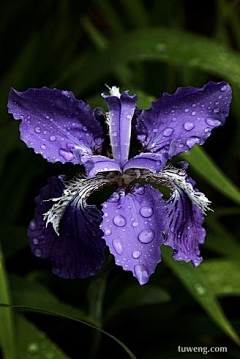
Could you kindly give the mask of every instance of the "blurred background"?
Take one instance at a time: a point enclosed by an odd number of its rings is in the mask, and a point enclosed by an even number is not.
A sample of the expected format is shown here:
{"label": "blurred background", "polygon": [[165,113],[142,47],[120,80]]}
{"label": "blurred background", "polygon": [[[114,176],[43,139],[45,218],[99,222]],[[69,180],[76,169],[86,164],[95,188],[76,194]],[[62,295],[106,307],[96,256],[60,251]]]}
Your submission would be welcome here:
{"label": "blurred background", "polygon": [[[0,346],[3,359],[57,359],[130,358],[147,359],[170,358],[202,358],[202,353],[178,353],[178,346],[227,347],[227,353],[216,353],[217,358],[239,358],[240,307],[240,273],[239,214],[240,192],[238,188],[240,174],[240,1],[224,0],[193,1],[187,0],[99,0],[91,1],[57,0],[0,0],[0,147],[0,219],[0,303],[12,304],[18,307],[13,309],[0,307]],[[194,146],[190,154],[178,156],[190,162],[190,172],[197,182],[197,186],[212,202],[213,213],[209,213],[205,222],[207,233],[206,242],[201,251],[205,260],[200,267],[194,268],[189,264],[172,261],[170,248],[163,248],[163,260],[146,286],[140,287],[131,274],[114,265],[111,257],[96,277],[83,280],[65,280],[52,275],[50,266],[30,253],[26,231],[34,212],[34,199],[50,176],[58,174],[72,175],[82,169],[75,166],[49,163],[26,147],[19,137],[18,124],[7,112],[6,104],[10,87],[23,91],[29,88],[46,86],[73,91],[77,97],[89,103],[92,107],[105,105],[100,95],[106,89],[104,84],[119,86],[139,95],[139,106],[145,108],[165,91],[172,93],[179,86],[201,86],[209,81],[229,81],[234,92],[230,115],[223,127],[215,130],[202,149]],[[91,326],[103,329],[115,337],[110,337]]]}

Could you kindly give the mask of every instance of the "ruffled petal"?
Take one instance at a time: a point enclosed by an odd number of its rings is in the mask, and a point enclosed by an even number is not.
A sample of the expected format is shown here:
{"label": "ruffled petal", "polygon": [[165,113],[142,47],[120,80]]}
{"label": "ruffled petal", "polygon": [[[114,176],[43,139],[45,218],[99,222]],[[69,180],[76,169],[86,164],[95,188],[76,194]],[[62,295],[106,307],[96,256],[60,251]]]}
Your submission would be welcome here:
{"label": "ruffled petal", "polygon": [[199,244],[203,244],[206,234],[205,230],[202,226],[204,220],[204,216],[197,205],[193,204],[185,192],[179,188],[176,188],[167,202],[167,213],[166,226],[164,231],[166,236],[164,244],[170,246],[174,249],[173,258],[180,261],[181,260],[187,262],[191,261],[196,267],[202,262],[202,258],[200,255]]}
{"label": "ruffled petal", "polygon": [[175,155],[182,152],[187,152],[196,144],[202,145],[210,135],[213,128],[223,125],[228,114],[231,100],[231,88],[227,83],[223,82],[216,83],[211,82],[199,89],[192,87],[180,88],[173,94],[165,93],[161,98],[154,102],[149,110],[145,110],[138,114],[135,125],[138,138],[141,142],[145,151],[147,150],[151,152],[164,153],[170,158]]}
{"label": "ruffled petal", "polygon": [[165,204],[160,193],[149,185],[145,186],[136,185],[130,193],[126,193],[123,189],[120,189],[111,196],[108,201],[103,204],[103,209],[104,215],[101,227],[104,232],[104,238],[112,254],[114,255],[116,264],[123,267],[124,270],[131,271],[138,281],[142,285],[148,282],[150,275],[154,272],[157,265],[161,259],[159,248],[163,241],[161,233],[163,229],[163,219],[165,211]]}
{"label": "ruffled petal", "polygon": [[110,139],[113,155],[113,157],[118,164],[119,164],[121,168],[128,159],[130,142],[131,136],[131,128],[132,118],[136,107],[137,95],[130,96],[126,91],[120,94],[118,89],[114,86],[110,91],[110,95],[102,94],[106,101],[108,105],[109,114],[108,112],[109,130]]}
{"label": "ruffled petal", "polygon": [[43,215],[50,210],[53,204],[51,199],[61,197],[64,191],[65,185],[63,176],[49,178],[48,185],[41,189],[39,196],[35,200],[36,205],[35,218],[30,222],[28,232],[31,249],[35,255],[50,262],[53,267],[53,273],[64,278],[85,278],[94,275],[98,269],[100,269],[105,259],[104,248],[105,250],[105,241],[101,238],[103,233],[99,227],[102,219],[102,212],[94,205],[87,205],[85,199],[77,195],[65,206],[64,213],[60,213],[61,219],[58,228],[59,235],[58,236],[51,222],[46,225]]}
{"label": "ruffled petal", "polygon": [[94,156],[88,155],[83,155],[81,159],[81,164],[83,164],[85,168],[87,174],[89,178],[90,178],[94,177],[97,173],[101,172],[105,172],[114,171],[121,172],[121,169],[118,163],[114,160],[104,156],[98,155],[92,155]]}
{"label": "ruffled petal", "polygon": [[40,154],[46,159],[51,162],[71,162],[75,164],[79,163],[81,154],[92,154],[100,151],[103,141],[103,132],[100,124],[96,119],[90,107],[82,101],[76,99],[71,92],[43,87],[40,89],[30,89],[24,92],[19,92],[13,89],[10,90],[8,105],[9,111],[15,119],[21,120],[20,128],[21,138],[29,147],[33,148],[36,153]]}

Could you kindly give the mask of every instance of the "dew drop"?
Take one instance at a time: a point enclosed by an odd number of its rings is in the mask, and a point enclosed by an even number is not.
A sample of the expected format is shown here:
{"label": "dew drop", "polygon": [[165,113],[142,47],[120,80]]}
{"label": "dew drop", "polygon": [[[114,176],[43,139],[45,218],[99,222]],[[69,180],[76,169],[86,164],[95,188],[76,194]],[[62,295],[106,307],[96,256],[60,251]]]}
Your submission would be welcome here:
{"label": "dew drop", "polygon": [[123,248],[122,244],[119,239],[114,239],[112,243],[115,250],[117,254],[122,255],[123,253]]}
{"label": "dew drop", "polygon": [[146,192],[145,191],[144,187],[141,186],[136,189],[136,193],[142,195]]}
{"label": "dew drop", "polygon": [[206,117],[206,123],[211,126],[218,126],[222,123],[218,120],[214,119],[208,117],[207,119]]}
{"label": "dew drop", "polygon": [[138,250],[134,250],[132,253],[132,257],[135,259],[137,259],[141,256],[142,252]]}
{"label": "dew drop", "polygon": [[191,113],[193,117],[194,116],[196,115],[196,111],[194,111]]}
{"label": "dew drop", "polygon": [[83,131],[87,132],[86,131],[88,130],[87,126],[83,126],[82,130],[83,128]]}
{"label": "dew drop", "polygon": [[45,150],[46,149],[46,145],[44,144],[43,144],[39,147],[41,147],[41,149]]}
{"label": "dew drop", "polygon": [[49,138],[51,142],[53,142],[57,139],[56,138],[55,136],[50,136],[50,138]]}
{"label": "dew drop", "polygon": [[27,347],[27,351],[31,354],[36,354],[39,350],[38,344],[33,342],[32,342],[30,343],[29,343]]}
{"label": "dew drop", "polygon": [[36,257],[41,257],[42,253],[40,249],[36,249],[35,248],[34,253]]}
{"label": "dew drop", "polygon": [[138,222],[134,221],[132,224],[132,225],[134,228],[138,226]]}
{"label": "dew drop", "polygon": [[108,202],[114,203],[118,202],[119,198],[119,194],[115,192],[114,192],[108,200]]}
{"label": "dew drop", "polygon": [[139,241],[145,244],[150,243],[153,239],[155,235],[154,231],[150,229],[146,229],[142,231],[141,231],[138,237]]}
{"label": "dew drop", "polygon": [[37,224],[35,219],[34,219],[30,221],[29,228],[34,231],[37,227]]}
{"label": "dew drop", "polygon": [[121,227],[125,226],[126,222],[125,218],[121,215],[117,215],[113,218],[113,222],[116,226]]}
{"label": "dew drop", "polygon": [[115,130],[113,133],[112,131],[112,136],[115,137],[117,136],[117,132]]}
{"label": "dew drop", "polygon": [[197,292],[200,296],[205,294],[205,290],[203,286],[199,283],[196,283],[194,286]]}
{"label": "dew drop", "polygon": [[201,140],[197,137],[191,137],[187,139],[186,143],[189,148],[190,148],[194,145],[199,143],[200,141]]}
{"label": "dew drop", "polygon": [[184,123],[184,129],[188,131],[192,130],[195,126],[192,122],[187,121],[187,122]]}
{"label": "dew drop", "polygon": [[188,111],[189,113],[189,109],[187,107],[184,111],[187,113]]}
{"label": "dew drop", "polygon": [[147,268],[143,265],[139,264],[138,266],[137,264],[134,268],[135,275],[141,285],[142,285],[148,282],[149,278],[149,276]]}
{"label": "dew drop", "polygon": [[106,228],[104,232],[106,236],[110,235],[112,233],[110,229],[107,228],[107,230]]}
{"label": "dew drop", "polygon": [[166,136],[169,136],[173,133],[173,129],[171,128],[166,128],[163,133],[165,137]]}
{"label": "dew drop", "polygon": [[35,132],[38,134],[42,133],[41,132],[41,128],[38,126],[35,127]]}
{"label": "dew drop", "polygon": [[145,206],[140,209],[140,213],[143,217],[148,218],[152,216],[153,214],[153,209],[151,207]]}
{"label": "dew drop", "polygon": [[223,92],[226,91],[227,87],[226,85],[225,85],[221,87],[221,91]]}
{"label": "dew drop", "polygon": [[218,99],[222,99],[222,97],[224,96],[220,95],[219,94]]}
{"label": "dew drop", "polygon": [[38,239],[37,238],[33,238],[33,240],[32,240],[34,245],[38,245],[39,243]]}
{"label": "dew drop", "polygon": [[215,107],[217,108],[214,108],[213,112],[216,114],[220,112],[220,111],[219,107]]}
{"label": "dew drop", "polygon": [[72,153],[70,152],[68,152],[64,150],[60,150],[59,153],[66,161],[69,161],[74,157]]}

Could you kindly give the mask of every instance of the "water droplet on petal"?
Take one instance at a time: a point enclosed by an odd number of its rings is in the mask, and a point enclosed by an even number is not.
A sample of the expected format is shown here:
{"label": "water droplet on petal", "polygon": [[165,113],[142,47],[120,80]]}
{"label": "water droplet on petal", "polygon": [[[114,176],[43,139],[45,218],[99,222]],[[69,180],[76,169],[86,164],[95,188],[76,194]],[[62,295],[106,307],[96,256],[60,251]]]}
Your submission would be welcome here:
{"label": "water droplet on petal", "polygon": [[41,128],[38,126],[35,127],[35,132],[39,134],[41,133]]}
{"label": "water droplet on petal", "polygon": [[173,133],[173,129],[171,128],[166,128],[163,133],[165,137],[166,136],[169,136]]}
{"label": "water droplet on petal", "polygon": [[113,133],[112,131],[112,136],[115,137],[117,136],[117,132],[115,130]]}
{"label": "water droplet on petal", "polygon": [[144,187],[141,186],[136,189],[136,193],[142,195],[146,192],[145,191]]}
{"label": "water droplet on petal", "polygon": [[132,253],[132,257],[135,259],[137,259],[141,256],[142,252],[138,250],[134,250]]}
{"label": "water droplet on petal", "polygon": [[152,216],[153,214],[153,209],[151,207],[145,206],[140,209],[140,213],[143,217],[147,218]]}
{"label": "water droplet on petal", "polygon": [[138,226],[138,222],[134,221],[133,223],[132,221],[132,225],[134,228]]}
{"label": "water droplet on petal", "polygon": [[219,113],[220,111],[219,107],[215,107],[217,108],[213,108],[215,109],[213,110],[215,114]]}
{"label": "water droplet on petal", "polygon": [[33,238],[33,240],[32,240],[34,245],[38,245],[39,242],[37,238]]}
{"label": "water droplet on petal", "polygon": [[38,344],[33,342],[32,342],[30,343],[29,343],[27,347],[27,351],[31,354],[36,354],[39,350]]}
{"label": "water droplet on petal", "polygon": [[184,129],[188,131],[192,130],[195,126],[192,122],[187,121],[187,122],[184,123]]}
{"label": "water droplet on petal", "polygon": [[106,228],[108,229],[105,229],[104,234],[107,236],[111,234],[112,233],[110,229]]}
{"label": "water droplet on petal", "polygon": [[141,264],[134,266],[134,270],[136,277],[141,285],[142,285],[148,282],[149,278],[149,276],[147,268],[143,265],[139,265]]}
{"label": "water droplet on petal", "polygon": [[119,198],[119,194],[115,192],[114,192],[108,200],[108,202],[114,203],[118,202]]}
{"label": "water droplet on petal", "polygon": [[34,219],[30,221],[29,228],[34,231],[37,227],[37,224],[35,219]]}
{"label": "water droplet on petal", "polygon": [[49,138],[51,142],[53,142],[57,139],[56,138],[55,136],[50,136],[50,138]]}
{"label": "water droplet on petal", "polygon": [[226,91],[227,87],[226,85],[225,85],[221,87],[221,91],[223,92]]}
{"label": "water droplet on petal", "polygon": [[42,253],[40,249],[36,249],[35,248],[34,253],[36,257],[41,257]]}
{"label": "water droplet on petal", "polygon": [[117,215],[113,218],[113,222],[116,226],[121,227],[125,226],[126,222],[125,218],[121,215]]}
{"label": "water droplet on petal", "polygon": [[112,243],[115,250],[117,254],[122,255],[123,253],[123,248],[122,244],[119,239],[114,239]]}
{"label": "water droplet on petal", "polygon": [[192,137],[188,138],[186,142],[187,146],[191,148],[192,146],[199,143],[200,141],[201,140],[197,137]]}
{"label": "water droplet on petal", "polygon": [[141,231],[138,237],[139,241],[145,244],[150,243],[153,239],[155,235],[154,231],[150,229],[146,229]]}
{"label": "water droplet on petal", "polygon": [[60,150],[59,153],[66,161],[68,161],[72,160],[73,156],[74,157],[72,153],[70,152],[68,152],[64,150]]}
{"label": "water droplet on petal", "polygon": [[214,119],[208,117],[207,119],[206,117],[206,123],[211,126],[215,126],[213,127],[218,126],[222,123],[218,120]]}
{"label": "water droplet on petal", "polygon": [[194,111],[191,113],[193,117],[194,116],[196,115],[196,111]]}
{"label": "water droplet on petal", "polygon": [[83,126],[82,130],[83,128],[83,131],[87,132],[86,131],[88,130],[87,126]]}
{"label": "water droplet on petal", "polygon": [[43,144],[39,147],[41,147],[41,149],[45,150],[46,149],[46,145],[44,144]]}
{"label": "water droplet on petal", "polygon": [[188,111],[189,113],[189,109],[187,107],[184,111],[187,113]]}

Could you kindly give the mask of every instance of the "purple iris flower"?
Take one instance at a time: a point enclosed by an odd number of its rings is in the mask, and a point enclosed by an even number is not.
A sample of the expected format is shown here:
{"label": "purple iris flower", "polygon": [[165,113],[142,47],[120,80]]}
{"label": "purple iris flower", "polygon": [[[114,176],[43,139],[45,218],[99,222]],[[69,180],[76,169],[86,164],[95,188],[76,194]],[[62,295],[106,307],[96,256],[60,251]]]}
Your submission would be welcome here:
{"label": "purple iris flower", "polygon": [[[231,100],[231,87],[225,82],[210,82],[201,88],[188,87],[179,89],[173,94],[164,93],[148,110],[141,110],[136,106],[137,95],[130,96],[127,91],[120,93],[117,87],[109,88],[110,95],[102,94],[107,103],[108,112],[98,109],[93,110],[82,101],[77,100],[71,92],[48,88],[32,89],[22,92],[11,89],[8,104],[9,111],[15,119],[21,120],[20,128],[21,138],[27,145],[50,162],[81,164],[85,167],[86,175],[79,174],[69,181],[62,175],[50,178],[47,184],[36,198],[35,218],[30,222],[28,233],[31,249],[35,255],[51,262],[55,274],[64,278],[83,278],[94,275],[101,267],[105,259],[105,249],[107,245],[117,264],[127,271],[131,271],[141,285],[146,284],[161,259],[160,248],[162,244],[173,247],[173,259],[192,263],[196,267],[202,262],[198,245],[204,243],[205,231],[202,226],[205,212],[209,209],[210,201],[195,188],[195,183],[187,174],[188,163],[180,162],[177,168],[168,163],[172,157],[183,152],[187,152],[196,144],[202,145],[210,135],[213,128],[223,125],[228,114]],[[93,192],[112,185],[118,186],[108,200],[102,204],[102,211],[95,205],[87,203],[87,199]],[[137,155],[129,159],[130,140],[132,131],[136,136],[142,151]],[[166,200],[156,186],[168,186],[172,194]],[[107,127],[109,136],[104,136],[104,131]]]}

